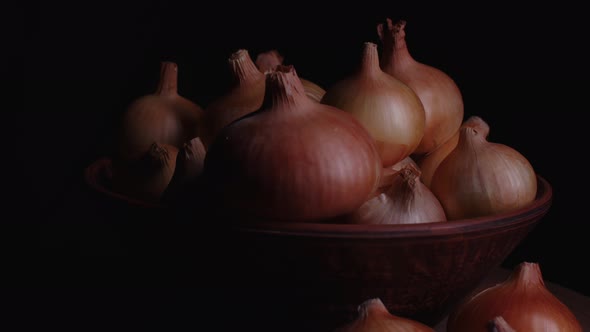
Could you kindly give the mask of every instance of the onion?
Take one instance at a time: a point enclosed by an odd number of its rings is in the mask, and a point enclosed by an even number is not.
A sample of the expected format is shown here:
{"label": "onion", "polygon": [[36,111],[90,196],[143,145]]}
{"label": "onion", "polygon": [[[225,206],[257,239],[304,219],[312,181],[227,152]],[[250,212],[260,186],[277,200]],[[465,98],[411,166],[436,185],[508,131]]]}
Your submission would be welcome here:
{"label": "onion", "polygon": [[366,202],[356,211],[351,215],[350,222],[357,224],[411,224],[446,221],[446,217],[443,209],[440,203],[433,193],[420,180],[420,171],[413,166],[409,161],[393,177],[393,183],[382,193]]}
{"label": "onion", "polygon": [[380,299],[377,298],[364,301],[358,308],[358,317],[352,322],[335,330],[335,332],[434,332],[433,329],[419,322],[409,319],[391,314],[384,305]]}
{"label": "onion", "polygon": [[[263,72],[276,69],[275,68],[279,65],[283,64],[284,57],[276,50],[272,50],[260,53],[257,57],[256,62],[257,67]],[[315,101],[320,102],[322,98],[326,91],[321,87],[317,84],[303,78],[299,78],[304,88],[306,95],[310,98]]]}
{"label": "onion", "polygon": [[124,160],[133,160],[146,153],[154,142],[173,145],[178,148],[186,141],[198,136],[202,117],[204,113],[201,107],[178,94],[177,85],[178,65],[173,62],[166,61],[161,63],[161,71],[159,83],[155,93],[140,97],[133,101],[125,111],[122,120],[118,142],[117,158]]}
{"label": "onion", "polygon": [[488,323],[499,316],[513,329],[517,331],[575,332],[583,331],[575,316],[568,307],[558,300],[545,286],[538,263],[523,262],[516,267],[509,278],[503,282],[482,291],[457,306],[450,314],[447,324],[447,332],[470,332],[487,331]]}
{"label": "onion", "polygon": [[114,163],[113,165],[111,185],[114,191],[145,202],[154,203],[160,202],[162,197],[170,182],[173,176],[175,168],[178,149],[174,146],[167,144],[161,144],[153,143],[145,154],[135,160],[123,163]]}
{"label": "onion", "polygon": [[363,124],[375,140],[384,167],[390,166],[400,161],[411,154],[418,145],[423,136],[425,116],[423,107],[419,98],[408,86],[397,79],[387,74],[380,69],[377,48],[376,44],[368,42],[364,44],[362,63],[358,71],[354,74],[337,82],[328,89],[321,102],[325,104],[334,106],[352,114]]}
{"label": "onion", "polygon": [[206,148],[214,139],[222,129],[230,123],[260,108],[264,99],[265,87],[265,75],[259,71],[253,62],[247,50],[243,49],[239,49],[229,57],[228,62],[233,80],[233,84],[230,89],[207,105],[206,109],[205,122],[206,129],[201,137]]}
{"label": "onion", "polygon": [[[432,177],[438,166],[456,146],[459,140],[460,131],[458,129],[453,137],[432,151],[418,159],[417,165],[418,164],[422,173],[421,178],[422,182],[430,188]],[[462,126],[466,126],[474,128],[485,138],[487,138],[489,133],[489,126],[480,116],[472,116],[463,122]]]}
{"label": "onion", "polygon": [[414,151],[415,154],[423,154],[433,151],[452,137],[456,132],[462,123],[464,114],[464,107],[462,95],[455,82],[444,72],[436,68],[416,61],[409,53],[405,38],[406,21],[399,21],[394,25],[391,20],[387,18],[387,27],[382,24],[378,25],[378,33],[383,45],[383,53],[381,58],[383,70],[408,85],[418,96],[422,102],[425,112],[425,124],[424,133],[421,141]]}
{"label": "onion", "polygon": [[440,163],[432,178],[431,189],[441,203],[449,220],[468,218],[473,218],[511,211],[524,207],[533,201],[536,195],[537,187],[537,181],[535,172],[532,166],[524,156],[514,149],[506,145],[487,141],[484,134],[474,127],[464,126],[460,130],[460,134],[458,143],[454,150]]}
{"label": "onion", "polygon": [[197,184],[203,169],[204,163],[204,159],[206,155],[205,147],[199,137],[196,137],[184,144],[177,154],[174,173],[166,190],[163,195],[163,200],[170,201],[176,200],[182,196],[186,196],[191,189],[196,189]]}
{"label": "onion", "polygon": [[224,206],[245,215],[288,221],[318,221],[351,212],[369,198],[378,186],[381,168],[375,144],[366,130],[353,116],[336,108],[314,102],[307,97],[293,66],[279,66],[276,71],[268,72],[265,102],[260,110],[231,124],[224,129],[210,147],[205,158],[204,175],[210,183],[212,194],[223,201]]}

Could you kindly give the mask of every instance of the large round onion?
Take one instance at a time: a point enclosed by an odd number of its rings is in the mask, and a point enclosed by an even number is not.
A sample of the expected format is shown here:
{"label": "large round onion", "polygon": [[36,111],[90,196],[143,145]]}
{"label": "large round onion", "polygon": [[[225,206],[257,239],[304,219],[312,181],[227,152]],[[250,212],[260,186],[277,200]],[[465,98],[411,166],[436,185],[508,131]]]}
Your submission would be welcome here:
{"label": "large round onion", "polygon": [[339,109],[312,101],[306,95],[300,80],[292,66],[279,66],[275,71],[267,73],[265,102],[261,109],[232,123],[223,130],[207,151],[204,173],[210,184],[212,195],[223,201],[225,207],[244,214],[285,221],[318,221],[351,212],[368,199],[376,189],[379,183],[381,168],[379,157],[374,143],[366,129],[351,115]]}

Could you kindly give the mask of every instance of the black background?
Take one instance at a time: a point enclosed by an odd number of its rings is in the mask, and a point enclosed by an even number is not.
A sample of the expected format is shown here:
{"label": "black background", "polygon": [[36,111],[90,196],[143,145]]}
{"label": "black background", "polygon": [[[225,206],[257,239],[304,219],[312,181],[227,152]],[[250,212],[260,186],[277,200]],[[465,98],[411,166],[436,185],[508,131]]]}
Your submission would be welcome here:
{"label": "black background", "polygon": [[[588,236],[585,232],[587,196],[586,152],[587,72],[583,50],[586,39],[582,10],[561,2],[531,7],[497,2],[451,5],[441,1],[434,4],[389,1],[324,4],[317,2],[187,2],[151,1],[62,3],[46,2],[26,11],[26,37],[24,45],[24,110],[16,109],[13,130],[9,166],[15,166],[7,180],[14,201],[8,201],[17,213],[6,222],[19,230],[26,225],[26,236],[12,242],[5,252],[17,262],[22,276],[14,281],[18,287],[70,285],[100,287],[102,280],[83,275],[84,267],[97,266],[107,274],[129,263],[118,255],[121,251],[88,236],[96,229],[80,231],[80,224],[109,215],[91,200],[96,197],[86,193],[82,177],[83,169],[98,158],[110,154],[115,122],[126,106],[135,98],[154,90],[159,73],[159,61],[172,60],[179,64],[179,93],[203,106],[222,90],[227,78],[226,60],[230,53],[240,48],[248,49],[251,55],[273,48],[277,48],[302,76],[326,87],[354,70],[363,41],[378,42],[375,25],[386,17],[406,19],[408,48],[415,59],[443,70],[453,78],[463,93],[466,116],[479,115],[491,125],[490,140],[512,146],[528,158],[538,173],[552,184],[554,192],[553,206],[547,216],[505,262],[508,267],[525,260],[540,262],[545,278],[589,295],[588,281]],[[114,271],[109,280],[117,281]]]}

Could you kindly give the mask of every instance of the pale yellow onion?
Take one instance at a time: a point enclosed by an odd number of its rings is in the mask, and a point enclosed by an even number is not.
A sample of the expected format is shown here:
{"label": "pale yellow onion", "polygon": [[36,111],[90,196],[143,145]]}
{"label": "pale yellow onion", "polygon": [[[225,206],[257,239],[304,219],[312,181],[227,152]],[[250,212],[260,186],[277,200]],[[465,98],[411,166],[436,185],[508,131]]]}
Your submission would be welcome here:
{"label": "pale yellow onion", "polygon": [[483,290],[472,297],[465,300],[452,310],[447,323],[447,332],[487,332],[490,320],[500,316],[516,331],[573,332],[581,332],[582,329],[579,322],[571,310],[549,291],[545,286],[542,274],[538,263],[521,262],[513,271],[508,279],[496,285]]}
{"label": "pale yellow onion", "polygon": [[423,136],[425,119],[424,109],[418,96],[404,83],[382,71],[379,66],[379,58],[376,43],[365,42],[361,65],[356,73],[337,82],[328,89],[321,102],[325,104],[334,106],[352,114],[362,123],[375,140],[384,167],[390,166],[400,161],[411,154],[418,145]]}
{"label": "pale yellow onion", "polygon": [[116,159],[132,160],[146,153],[154,141],[173,145],[178,148],[186,141],[198,135],[201,129],[204,112],[200,106],[188,99],[178,94],[177,83],[178,67],[176,63],[164,60],[161,64],[161,71],[158,86],[154,93],[137,98],[126,109],[121,121],[117,141],[117,150]]}
{"label": "pale yellow onion", "polygon": [[464,105],[461,92],[452,78],[438,68],[418,62],[410,55],[405,38],[405,30],[406,22],[402,20],[394,25],[391,20],[387,18],[387,27],[382,24],[378,25],[378,33],[383,44],[383,54],[381,58],[381,65],[384,71],[408,85],[418,96],[422,102],[425,112],[425,125],[424,134],[420,143],[415,150],[414,154],[425,154],[434,150],[452,137],[461,125],[464,114]]}
{"label": "pale yellow onion", "polygon": [[391,314],[379,298],[374,298],[363,302],[358,308],[358,315],[354,321],[341,327],[337,328],[334,332],[434,332],[433,329],[417,321]]}
{"label": "pale yellow onion", "polygon": [[453,220],[485,216],[512,211],[530,204],[536,196],[537,186],[536,174],[531,164],[521,153],[506,145],[487,141],[483,133],[472,127],[466,126],[461,128],[458,144],[455,148],[439,165],[432,178],[431,189],[441,203],[449,220]]}
{"label": "pale yellow onion", "polygon": [[[258,55],[255,62],[260,71],[265,72],[273,70],[279,65],[283,65],[284,58],[278,51],[273,49],[259,54]],[[303,78],[299,78],[304,88],[306,95],[311,99],[315,101],[320,102],[322,98],[326,91],[316,83],[310,81]]]}
{"label": "pale yellow onion", "polygon": [[153,143],[146,153],[137,159],[113,164],[111,185],[115,192],[146,202],[155,203],[160,202],[161,198],[168,186],[173,176],[175,169],[178,150],[174,145]]}
{"label": "pale yellow onion", "polygon": [[206,129],[201,137],[205,147],[208,147],[222,129],[232,122],[242,117],[255,111],[261,107],[264,98],[265,86],[265,75],[259,71],[250,56],[248,50],[244,49],[240,49],[232,53],[228,59],[228,63],[233,80],[233,84],[230,89],[207,105],[205,112],[205,122]]}
{"label": "pale yellow onion", "polygon": [[413,224],[446,221],[445,213],[440,203],[433,193],[419,180],[420,172],[410,162],[401,168],[393,177],[393,182],[384,192],[366,202],[357,210],[351,215],[350,222],[357,224]]}
{"label": "pale yellow onion", "polygon": [[[457,131],[448,141],[441,145],[433,151],[419,158],[417,162],[422,173],[421,178],[422,182],[430,188],[433,175],[439,165],[456,146],[459,140],[460,130]],[[471,116],[463,122],[462,126],[469,126],[475,128],[487,139],[489,132],[489,126],[480,116]]]}

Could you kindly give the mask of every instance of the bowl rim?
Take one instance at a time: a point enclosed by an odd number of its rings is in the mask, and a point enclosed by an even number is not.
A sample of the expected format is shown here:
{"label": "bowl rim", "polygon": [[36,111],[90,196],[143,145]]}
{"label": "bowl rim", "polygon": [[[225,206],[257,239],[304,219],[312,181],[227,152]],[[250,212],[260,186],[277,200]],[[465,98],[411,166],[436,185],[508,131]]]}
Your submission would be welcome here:
{"label": "bowl rim", "polygon": [[483,232],[487,233],[493,229],[507,229],[537,222],[547,213],[552,204],[553,194],[552,187],[548,181],[537,173],[537,194],[534,201],[528,205],[512,211],[488,216],[442,222],[434,222],[414,224],[377,225],[355,224],[318,223],[259,222],[246,225],[232,225],[233,229],[240,232],[285,236],[360,239],[391,238],[421,238],[457,236]]}
{"label": "bowl rim", "polygon": [[121,202],[126,203],[132,206],[137,207],[151,209],[162,209],[166,207],[165,205],[156,203],[150,203],[116,192],[108,188],[102,179],[110,175],[106,174],[110,172],[112,164],[112,159],[108,157],[102,157],[97,159],[86,167],[84,171],[84,178],[87,185],[94,190],[115,200]]}
{"label": "bowl rim", "polygon": [[[475,218],[455,220],[451,221],[413,224],[379,225],[363,225],[336,223],[292,222],[274,222],[262,221],[246,224],[232,223],[227,226],[232,229],[240,232],[287,236],[305,237],[370,239],[379,238],[423,238],[456,235],[458,236],[490,230],[517,227],[523,224],[532,223],[538,220],[547,213],[552,204],[553,196],[553,190],[551,184],[536,172],[537,184],[537,193],[534,201],[524,207],[509,212]],[[84,174],[85,181],[92,189],[116,200],[137,207],[151,209],[162,209],[168,207],[164,204],[149,203],[110,190],[101,180],[109,170],[112,164],[112,159],[108,157],[103,157],[96,160],[86,167]]]}

